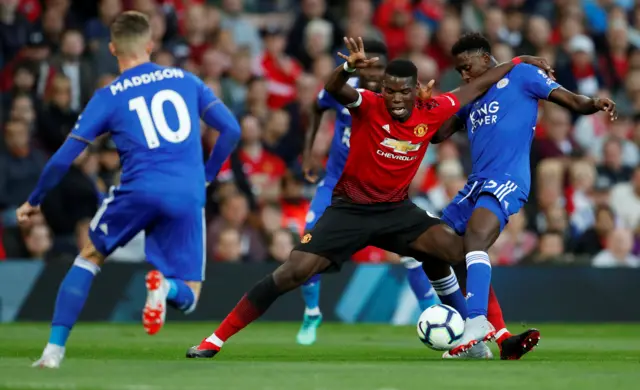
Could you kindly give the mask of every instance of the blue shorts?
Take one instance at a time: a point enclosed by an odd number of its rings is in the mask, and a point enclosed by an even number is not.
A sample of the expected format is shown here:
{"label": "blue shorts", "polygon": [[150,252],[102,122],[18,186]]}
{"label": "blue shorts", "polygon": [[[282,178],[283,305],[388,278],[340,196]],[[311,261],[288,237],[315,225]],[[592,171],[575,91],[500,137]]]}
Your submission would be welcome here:
{"label": "blue shorts", "polygon": [[[470,180],[447,207],[443,210],[442,221],[452,228],[459,235],[465,235],[467,224],[475,208],[486,208],[493,212],[498,218],[500,222],[500,231],[502,231],[508,222],[509,216],[518,212],[526,202],[529,194],[519,188],[517,184],[509,180],[504,181],[488,180]],[[490,197],[482,196],[480,195],[490,195]]]}
{"label": "blue shorts", "polygon": [[313,198],[306,216],[305,232],[311,230],[327,208],[331,204],[333,189],[337,183],[338,179],[334,177],[325,177],[318,185],[315,196]]}
{"label": "blue shorts", "polygon": [[206,265],[204,209],[199,205],[167,195],[155,195],[112,189],[90,223],[89,236],[96,249],[106,257],[119,247],[124,246],[141,231],[145,231],[145,252],[147,260],[166,277],[189,281],[203,281]]}

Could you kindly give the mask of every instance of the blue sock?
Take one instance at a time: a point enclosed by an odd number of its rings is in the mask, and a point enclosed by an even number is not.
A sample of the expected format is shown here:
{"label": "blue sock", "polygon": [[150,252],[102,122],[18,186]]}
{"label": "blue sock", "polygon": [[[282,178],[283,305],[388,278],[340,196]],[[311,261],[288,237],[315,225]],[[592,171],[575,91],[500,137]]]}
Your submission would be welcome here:
{"label": "blue sock", "polygon": [[302,293],[306,308],[306,312],[317,313],[316,315],[320,314],[319,305],[321,280],[320,274],[316,274],[307,280],[301,287]]}
{"label": "blue sock", "polygon": [[422,311],[434,304],[434,298],[431,284],[422,268],[422,264],[416,260],[411,258],[404,258],[402,260],[407,272],[407,278],[410,286],[418,301],[420,308]]}
{"label": "blue sock", "polygon": [[483,251],[473,251],[466,254],[467,274],[467,305],[469,318],[473,318],[482,315],[487,316],[488,298],[491,280],[492,269],[488,254]]}
{"label": "blue sock", "polygon": [[450,275],[444,278],[437,280],[431,282],[442,303],[452,307],[459,312],[463,319],[466,319],[468,315],[467,308],[467,303],[460,289],[455,273],[452,271]]}
{"label": "blue sock", "polygon": [[49,343],[64,347],[66,344],[70,331],[78,319],[90,290],[94,276],[100,271],[98,266],[79,256],[75,260],[73,265],[66,275],[59,288],[55,305],[50,336]]}
{"label": "blue sock", "polygon": [[167,302],[179,310],[187,314],[191,313],[195,308],[195,296],[192,289],[182,280],[174,279],[165,279],[169,286],[169,291],[167,297]]}

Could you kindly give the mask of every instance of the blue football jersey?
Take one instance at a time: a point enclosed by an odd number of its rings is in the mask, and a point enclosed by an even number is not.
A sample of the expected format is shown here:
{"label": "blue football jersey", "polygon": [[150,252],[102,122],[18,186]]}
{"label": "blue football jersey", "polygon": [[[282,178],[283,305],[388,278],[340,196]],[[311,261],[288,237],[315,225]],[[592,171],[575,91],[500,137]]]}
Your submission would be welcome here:
{"label": "blue football jersey", "polygon": [[181,69],[164,67],[151,63],[146,63],[126,71],[110,85],[96,92],[88,104],[71,133],[77,137],[92,141],[103,133],[110,132],[121,160],[122,170],[120,190],[136,190],[180,196],[183,200],[205,205],[205,179],[200,130],[200,116],[205,109],[219,101],[200,79]]}
{"label": "blue football jersey", "polygon": [[471,146],[472,162],[472,173],[468,180],[478,180],[489,179],[513,182],[528,194],[531,180],[530,167],[530,151],[536,125],[539,99],[547,99],[551,92],[560,86],[541,70],[529,64],[519,64],[502,79],[488,90],[483,96],[468,104],[459,111],[457,116],[465,122]]}
{"label": "blue football jersey", "polygon": [[[338,102],[327,92],[323,89],[319,94],[317,100],[319,107],[326,109],[333,109],[336,113],[336,117],[335,128],[326,168],[326,176],[334,178],[339,178],[345,165],[349,151],[352,120],[349,110]],[[355,88],[357,88],[359,82],[357,78],[352,78],[348,80],[348,84]]]}

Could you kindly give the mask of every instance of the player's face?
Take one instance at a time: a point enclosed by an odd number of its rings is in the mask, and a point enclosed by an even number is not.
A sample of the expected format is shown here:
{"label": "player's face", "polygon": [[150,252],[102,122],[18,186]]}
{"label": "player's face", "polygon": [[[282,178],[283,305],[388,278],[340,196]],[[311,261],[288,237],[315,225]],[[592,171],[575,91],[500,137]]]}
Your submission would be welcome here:
{"label": "player's face", "polygon": [[472,52],[464,52],[455,57],[455,65],[456,69],[460,74],[464,82],[465,83],[469,83],[479,76],[486,72],[490,68],[491,62],[490,56],[486,53]]}
{"label": "player's face", "polygon": [[410,77],[404,78],[400,78],[388,75],[384,75],[382,87],[382,94],[388,111],[393,118],[400,121],[404,121],[410,117],[416,98],[416,83],[414,79]]}
{"label": "player's face", "polygon": [[381,90],[384,73],[387,63],[386,57],[380,54],[372,53],[368,55],[371,57],[379,57],[379,60],[370,67],[368,68],[361,69],[359,73],[360,78],[361,86],[366,89],[375,92],[380,92]]}

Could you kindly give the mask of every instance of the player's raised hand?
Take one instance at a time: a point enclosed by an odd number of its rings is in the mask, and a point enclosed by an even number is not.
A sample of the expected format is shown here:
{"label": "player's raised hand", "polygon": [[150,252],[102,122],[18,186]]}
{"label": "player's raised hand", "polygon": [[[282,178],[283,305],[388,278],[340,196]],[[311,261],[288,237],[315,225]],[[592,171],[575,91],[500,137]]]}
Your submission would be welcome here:
{"label": "player's raised hand", "polygon": [[555,81],[554,70],[545,58],[533,56],[523,55],[524,56],[519,56],[520,60],[524,63],[530,64],[535,66],[545,71],[548,77]]}
{"label": "player's raised hand", "polygon": [[343,54],[339,52],[337,54],[342,58],[347,61],[348,66],[353,69],[356,68],[360,69],[369,67],[378,61],[378,57],[371,58],[367,58],[362,38],[358,37],[357,39],[344,37],[343,39],[347,48],[349,52],[348,56]]}
{"label": "player's raised hand", "polygon": [[27,202],[26,202],[16,210],[17,220],[20,226],[28,227],[31,222],[31,217],[40,213],[40,206],[33,206]]}
{"label": "player's raised hand", "polygon": [[616,103],[610,99],[606,98],[594,98],[594,105],[598,110],[603,111],[609,113],[611,122],[617,119],[618,115],[616,107]]}
{"label": "player's raised hand", "polygon": [[417,95],[418,99],[425,100],[431,99],[434,85],[435,84],[435,80],[430,80],[428,84],[426,86],[422,86],[418,81],[417,89],[418,89]]}

